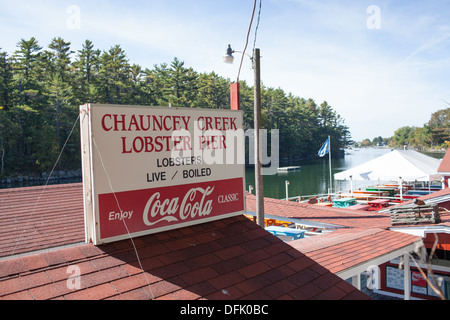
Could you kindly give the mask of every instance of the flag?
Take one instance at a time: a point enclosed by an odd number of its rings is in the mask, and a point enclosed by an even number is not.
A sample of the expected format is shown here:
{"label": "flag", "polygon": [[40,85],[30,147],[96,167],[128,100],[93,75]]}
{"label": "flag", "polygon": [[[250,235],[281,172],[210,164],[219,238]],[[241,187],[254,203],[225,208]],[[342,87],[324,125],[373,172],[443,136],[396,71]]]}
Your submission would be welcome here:
{"label": "flag", "polygon": [[330,144],[329,137],[324,143],[320,149],[317,156],[322,157],[329,153]]}

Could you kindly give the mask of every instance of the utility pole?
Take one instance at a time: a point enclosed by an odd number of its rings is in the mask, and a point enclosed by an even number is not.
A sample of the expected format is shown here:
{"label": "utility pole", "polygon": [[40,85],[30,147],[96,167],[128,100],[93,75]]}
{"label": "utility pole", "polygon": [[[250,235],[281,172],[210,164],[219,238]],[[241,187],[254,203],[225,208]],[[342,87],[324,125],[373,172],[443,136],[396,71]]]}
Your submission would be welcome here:
{"label": "utility pole", "polygon": [[[254,71],[254,157],[255,179],[256,211],[257,224],[263,228],[265,227],[264,210],[264,197],[262,171],[262,141],[260,132],[261,126],[261,96],[260,63],[260,49],[255,48],[251,58]],[[230,91],[231,109],[238,110],[240,109],[239,91],[239,79],[235,85],[230,85]],[[226,56],[223,57],[225,63],[232,64],[234,60],[233,53],[235,52],[229,44],[226,52]]]}
{"label": "utility pole", "polygon": [[264,210],[264,198],[262,170],[262,151],[260,130],[261,128],[261,98],[260,75],[260,49],[256,48],[255,47],[253,57],[254,79],[254,133],[255,137],[254,141],[255,171],[255,183],[256,205],[256,210],[257,224],[263,228],[265,227]]}

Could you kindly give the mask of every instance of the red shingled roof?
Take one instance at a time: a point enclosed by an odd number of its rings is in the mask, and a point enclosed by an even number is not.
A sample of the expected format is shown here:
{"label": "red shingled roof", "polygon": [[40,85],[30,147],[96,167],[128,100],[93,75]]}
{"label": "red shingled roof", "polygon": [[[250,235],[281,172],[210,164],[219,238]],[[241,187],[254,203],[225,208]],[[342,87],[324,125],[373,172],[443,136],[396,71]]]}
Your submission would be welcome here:
{"label": "red shingled roof", "polygon": [[[350,228],[361,227],[377,227],[386,229],[391,226],[390,218],[389,214],[374,212],[376,211],[359,211],[312,205],[314,204],[300,203],[283,200],[265,198],[264,205],[264,213],[288,218],[294,218],[332,224]],[[256,196],[247,193],[246,207],[248,211],[256,211]]]}
{"label": "red shingled roof", "polygon": [[[427,200],[444,196],[446,196],[450,195],[450,188],[444,188],[444,189],[437,191],[431,193],[426,195],[420,196],[418,199],[426,201]],[[412,202],[414,201],[410,201],[408,202]]]}
{"label": "red shingled roof", "polygon": [[78,242],[84,242],[84,217],[82,184],[67,184],[63,185],[53,185],[47,186],[6,189],[0,189],[0,257]]}
{"label": "red shingled roof", "polygon": [[355,229],[340,229],[325,235],[319,235],[299,240],[289,242],[289,244],[328,269],[335,274],[347,269],[365,263],[394,251],[400,249],[416,244],[421,244],[422,238],[421,237],[399,232],[391,231],[378,228],[357,228]]}
{"label": "red shingled roof", "polygon": [[[3,190],[0,194],[1,212],[0,227],[14,234],[13,239],[2,232],[1,243],[3,251],[0,261],[0,299],[204,299],[368,299],[369,297],[305,255],[264,230],[243,216],[234,217],[133,239],[139,256],[139,261],[129,239],[97,247],[91,244],[80,244],[84,239],[84,229],[81,184],[62,186],[48,186],[43,193],[41,188],[30,188]],[[80,288],[73,289],[67,284],[74,265],[80,270]],[[67,247],[36,251],[44,248],[73,244]]]}
{"label": "red shingled roof", "polygon": [[[134,239],[145,274],[143,274],[130,241],[126,240],[97,247],[87,244],[0,261],[0,298],[5,299],[197,299],[203,298],[210,299],[367,299],[368,297],[306,256],[267,232],[243,216],[203,224]],[[67,288],[69,266],[79,266],[81,273],[81,289],[75,290]]]}
{"label": "red shingled roof", "polygon": [[448,149],[445,154],[437,171],[439,172],[437,173],[450,173],[450,149]]}

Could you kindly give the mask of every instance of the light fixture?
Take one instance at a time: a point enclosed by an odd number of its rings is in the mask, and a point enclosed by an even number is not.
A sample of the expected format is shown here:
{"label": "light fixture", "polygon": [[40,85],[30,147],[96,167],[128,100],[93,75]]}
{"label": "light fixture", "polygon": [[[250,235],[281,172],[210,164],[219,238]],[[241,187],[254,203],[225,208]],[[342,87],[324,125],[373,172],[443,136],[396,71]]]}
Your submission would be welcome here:
{"label": "light fixture", "polygon": [[226,54],[223,58],[223,62],[229,64],[233,64],[234,60],[234,58],[232,54],[236,51],[232,50],[232,49],[230,45],[229,44],[226,53]]}

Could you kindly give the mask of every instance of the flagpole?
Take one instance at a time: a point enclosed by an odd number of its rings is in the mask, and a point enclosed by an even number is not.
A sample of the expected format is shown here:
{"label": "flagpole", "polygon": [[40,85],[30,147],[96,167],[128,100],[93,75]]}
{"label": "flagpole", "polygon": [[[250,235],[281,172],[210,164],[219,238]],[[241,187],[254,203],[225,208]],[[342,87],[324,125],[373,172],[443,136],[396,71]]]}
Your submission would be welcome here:
{"label": "flagpole", "polygon": [[331,159],[331,141],[330,136],[328,136],[329,144],[328,146],[329,150],[328,155],[329,153],[329,163],[330,179],[330,196],[332,193],[332,176]]}
{"label": "flagpole", "polygon": [[329,156],[329,162],[330,180],[330,186],[328,194],[331,195],[333,187],[332,178],[331,156],[331,139],[329,135],[328,138],[319,150],[318,154],[320,158],[321,157],[324,157],[328,152]]}

